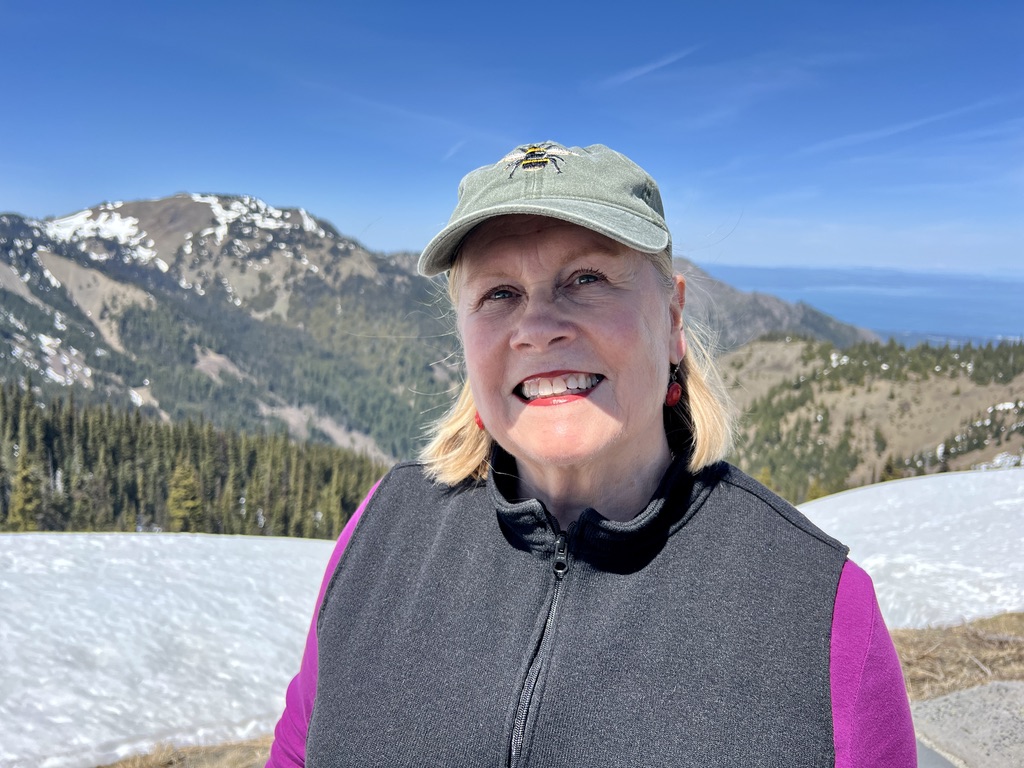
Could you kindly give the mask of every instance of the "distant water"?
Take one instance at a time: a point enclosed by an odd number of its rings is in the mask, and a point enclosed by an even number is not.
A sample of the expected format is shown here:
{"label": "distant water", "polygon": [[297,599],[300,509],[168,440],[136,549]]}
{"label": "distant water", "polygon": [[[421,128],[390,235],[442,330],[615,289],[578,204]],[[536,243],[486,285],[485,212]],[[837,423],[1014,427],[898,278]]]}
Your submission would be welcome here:
{"label": "distant water", "polygon": [[892,337],[907,343],[954,341],[958,342],[1024,338],[1024,279],[970,275],[901,272],[896,270],[800,268],[790,267],[769,268],[710,264],[699,264],[712,276],[740,290],[767,293],[791,302],[802,301],[842,321],[872,330],[884,338]]}

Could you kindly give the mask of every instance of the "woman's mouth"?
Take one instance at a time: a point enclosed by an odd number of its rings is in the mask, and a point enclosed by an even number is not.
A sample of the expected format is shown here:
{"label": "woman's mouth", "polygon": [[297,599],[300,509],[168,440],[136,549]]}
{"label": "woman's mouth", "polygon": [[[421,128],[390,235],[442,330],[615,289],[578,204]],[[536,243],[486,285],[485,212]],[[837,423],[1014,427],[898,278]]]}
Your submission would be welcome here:
{"label": "woman's mouth", "polygon": [[528,402],[542,398],[575,395],[581,394],[595,387],[605,377],[599,374],[576,372],[565,374],[539,376],[527,379],[520,383],[515,389],[515,394]]}

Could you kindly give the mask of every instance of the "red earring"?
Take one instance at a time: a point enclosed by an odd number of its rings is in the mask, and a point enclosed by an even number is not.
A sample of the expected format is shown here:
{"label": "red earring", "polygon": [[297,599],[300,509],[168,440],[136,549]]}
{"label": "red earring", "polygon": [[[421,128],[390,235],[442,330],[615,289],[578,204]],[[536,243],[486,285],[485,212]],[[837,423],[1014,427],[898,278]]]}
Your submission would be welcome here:
{"label": "red earring", "polygon": [[680,363],[675,363],[671,369],[669,383],[665,399],[665,405],[670,408],[675,406],[680,402],[682,395],[682,388],[680,384],[676,379]]}
{"label": "red earring", "polygon": [[666,407],[673,407],[677,405],[681,399],[682,395],[682,387],[678,382],[674,381],[668,386],[665,402]]}
{"label": "red earring", "polygon": [[480,416],[479,412],[475,412],[474,421],[479,430],[485,430],[484,424]]}

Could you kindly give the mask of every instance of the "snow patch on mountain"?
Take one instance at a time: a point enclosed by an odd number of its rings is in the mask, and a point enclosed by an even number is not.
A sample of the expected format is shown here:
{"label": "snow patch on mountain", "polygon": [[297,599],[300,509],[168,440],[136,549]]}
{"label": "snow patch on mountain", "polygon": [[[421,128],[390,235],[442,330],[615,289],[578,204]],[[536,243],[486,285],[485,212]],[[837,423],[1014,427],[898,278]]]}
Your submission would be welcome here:
{"label": "snow patch on mountain", "polygon": [[59,219],[43,222],[44,230],[51,239],[65,242],[88,237],[113,239],[126,245],[130,240],[139,236],[138,220],[133,217],[122,218],[118,213],[100,212],[94,219],[92,210],[88,209]]}
{"label": "snow patch on mountain", "polygon": [[301,217],[303,230],[310,233],[314,233],[320,237],[326,237],[327,233],[304,209],[300,208],[298,211]]}
{"label": "snow patch on mountain", "polygon": [[[72,346],[65,347],[64,340],[43,333],[26,336],[27,328],[8,312],[0,313],[0,319],[23,331],[10,334],[10,356],[30,371],[39,373],[49,380],[62,386],[70,386],[77,383],[88,389],[93,388],[92,371],[81,352]],[[55,329],[62,330],[62,323],[59,313],[54,320]]]}
{"label": "snow patch on mountain", "polygon": [[289,214],[268,204],[260,199],[246,196],[236,199],[229,200],[226,207],[221,198],[213,195],[194,194],[190,197],[196,202],[209,204],[217,225],[199,233],[200,239],[213,234],[216,245],[221,245],[227,237],[229,224],[238,221],[251,224],[262,229],[273,230],[287,228],[291,225],[284,219],[289,218]]}
{"label": "snow patch on mountain", "polygon": [[[115,211],[100,208],[97,212],[88,209],[62,218],[41,223],[43,230],[50,239],[60,242],[71,243],[80,243],[80,248],[85,249],[81,241],[88,239],[104,239],[113,240],[128,248],[133,258],[143,264],[148,264],[156,258],[157,254],[154,248],[154,242],[145,231],[139,228],[139,219],[130,216],[124,217]],[[102,256],[90,252],[90,256],[95,260],[105,260]],[[157,266],[166,272],[167,265],[161,261]]]}
{"label": "snow patch on mountain", "polygon": [[[292,211],[287,211],[273,207],[261,199],[248,196],[242,196],[238,198],[223,198],[215,195],[199,194],[189,195],[193,201],[209,205],[215,222],[214,226],[203,230],[196,234],[199,240],[213,235],[216,246],[222,245],[227,238],[230,224],[237,223],[250,225],[254,228],[265,230],[300,230],[324,238],[334,239],[334,235],[319,225],[316,220],[303,209],[297,209],[299,223],[293,221]],[[267,234],[267,242],[272,241],[272,236]],[[234,254],[241,257],[245,254]]]}

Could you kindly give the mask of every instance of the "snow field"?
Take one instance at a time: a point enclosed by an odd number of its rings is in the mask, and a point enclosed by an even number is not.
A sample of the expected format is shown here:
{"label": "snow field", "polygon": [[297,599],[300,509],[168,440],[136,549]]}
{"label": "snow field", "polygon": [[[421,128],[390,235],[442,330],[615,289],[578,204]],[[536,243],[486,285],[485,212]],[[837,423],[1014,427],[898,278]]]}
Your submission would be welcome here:
{"label": "snow field", "polygon": [[884,618],[891,628],[950,624],[1003,612],[1024,610],[1024,468],[953,473],[924,476],[859,488],[803,504],[800,508],[815,524],[850,547],[850,557],[872,576]]}
{"label": "snow field", "polygon": [[[322,575],[333,546],[331,542],[270,538],[155,534],[0,534],[0,767],[89,768],[152,749],[157,743],[210,744],[269,733],[283,707],[285,687],[296,671]],[[820,527],[851,546],[851,557],[872,574],[884,615],[891,628],[944,624],[1024,607],[1024,469],[927,476],[858,489],[802,505],[802,510]]]}
{"label": "snow field", "polygon": [[296,672],[322,574],[333,546],[331,542],[271,538],[148,534],[0,534],[0,766],[91,767],[150,749],[162,740],[181,745],[243,739],[269,732],[283,707],[286,684]]}

